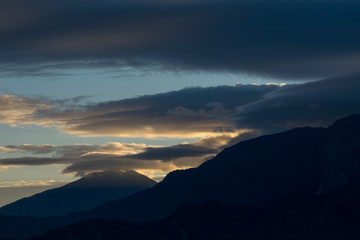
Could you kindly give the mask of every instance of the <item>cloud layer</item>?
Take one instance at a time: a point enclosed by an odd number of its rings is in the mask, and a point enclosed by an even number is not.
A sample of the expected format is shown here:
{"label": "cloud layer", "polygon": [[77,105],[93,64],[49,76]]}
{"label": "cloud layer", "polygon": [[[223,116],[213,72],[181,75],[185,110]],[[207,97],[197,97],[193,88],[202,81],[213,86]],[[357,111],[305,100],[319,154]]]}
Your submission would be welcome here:
{"label": "cloud layer", "polygon": [[[17,158],[6,158],[0,159],[0,166],[12,166],[10,167],[21,166],[56,165],[66,165],[62,173],[75,173],[81,176],[91,172],[110,170],[127,170],[134,169],[139,170],[158,171],[162,172],[162,176],[168,172],[180,168],[186,168],[198,166],[200,163],[213,156],[225,147],[234,142],[234,139],[244,139],[260,134],[253,131],[248,132],[226,133],[215,136],[204,138],[193,143],[185,143],[168,147],[160,146],[148,146],[144,144],[136,144],[108,143],[104,145],[66,145],[62,146],[44,145],[30,145],[30,144],[14,146],[14,145],[5,146],[0,149],[3,152],[18,151],[26,155],[32,154],[36,156],[29,156]],[[51,154],[51,156],[41,157],[42,154]]]}
{"label": "cloud layer", "polygon": [[[0,147],[0,151],[4,154],[18,152],[25,157],[0,159],[0,168],[28,165],[51,165],[58,164],[65,165],[63,173],[75,173],[82,175],[92,171],[134,169],[146,171],[159,171],[163,173],[179,168],[195,167],[224,148],[241,140],[267,133],[272,133],[296,127],[311,126],[327,126],[337,119],[360,111],[360,74],[352,74],[309,83],[279,87],[274,85],[254,85],[224,86],[205,88],[190,88],[177,91],[123,100],[84,105],[68,104],[68,101],[60,101],[12,96],[0,96],[3,105],[0,110],[0,123],[16,126],[35,124],[46,127],[56,127],[60,130],[71,134],[153,138],[151,137],[193,138],[197,141],[170,146],[152,146],[143,144],[109,143],[102,145],[66,145],[62,146],[44,145],[9,145]],[[11,110],[11,114],[1,114]],[[8,100],[12,110],[7,105]]]}
{"label": "cloud layer", "polygon": [[[20,125],[33,124],[48,127],[57,127],[62,131],[72,134],[87,136],[108,136],[153,138],[158,137],[181,138],[198,138],[225,132],[235,132],[239,129],[230,121],[231,116],[236,113],[238,107],[257,101],[263,98],[269,93],[282,88],[274,85],[266,86],[240,85],[235,87],[229,86],[224,86],[204,88],[189,88],[177,91],[129,99],[92,104],[64,107],[63,101],[54,101],[43,99],[38,99],[40,108],[31,103],[33,99],[11,96],[4,96],[3,105],[7,106],[6,98],[12,106],[16,118],[11,118],[4,113],[0,122],[15,126]],[[17,101],[21,104],[12,104]],[[31,105],[31,111],[27,110]],[[41,106],[47,106],[46,110]]]}
{"label": "cloud layer", "polygon": [[359,14],[360,2],[351,0],[330,0],[298,1],[264,0],[257,1],[245,0],[210,0],[165,1],[155,0],[144,1],[80,0],[75,2],[68,0],[34,0],[30,2],[25,0],[3,0],[0,6],[0,44],[2,72],[15,74],[43,74],[47,72],[55,73],[62,68],[83,67],[113,67],[120,68],[124,66],[145,67],[158,67],[166,69],[173,69],[245,72],[265,74],[287,78],[295,78],[333,75],[356,71],[359,67],[360,51],[360,18]]}
{"label": "cloud layer", "polygon": [[46,127],[56,127],[63,132],[85,136],[113,136],[122,137],[195,139],[210,136],[216,136],[221,133],[235,133],[242,130],[257,130],[265,132],[273,132],[306,125],[315,126],[327,126],[338,118],[359,112],[360,106],[360,96],[357,91],[360,87],[360,74],[352,74],[298,85],[289,85],[281,87],[276,85],[248,85],[188,88],[182,90],[115,101],[104,102],[95,104],[70,104],[66,101],[30,98],[8,95],[0,96],[1,105],[0,110],[0,123],[16,126],[29,125],[38,125]]}

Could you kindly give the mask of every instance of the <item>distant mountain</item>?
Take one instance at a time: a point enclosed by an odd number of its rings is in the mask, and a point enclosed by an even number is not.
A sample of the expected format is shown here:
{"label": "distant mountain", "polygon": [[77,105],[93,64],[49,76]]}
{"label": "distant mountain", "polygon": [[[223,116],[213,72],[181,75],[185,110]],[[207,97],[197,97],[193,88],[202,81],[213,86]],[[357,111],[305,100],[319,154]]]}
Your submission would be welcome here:
{"label": "distant mountain", "polygon": [[92,220],[71,225],[55,230],[31,239],[32,240],[43,240],[47,239],[58,240],[66,239],[81,240],[95,240],[99,239],[108,240],[120,239],[125,240],[135,240],[140,239],[155,240],[159,239],[168,240],[181,240],[185,239],[192,240],[204,239],[211,240],[230,240],[234,239],[251,240],[341,240],[360,240],[360,184],[352,184],[335,190],[329,194],[324,194],[317,196],[299,192],[287,195],[267,209],[248,205],[236,205],[230,206],[216,202],[207,202],[192,206],[182,207],[170,216],[156,222],[146,223],[136,223],[119,220]]}
{"label": "distant mountain", "polygon": [[[285,195],[294,192],[305,192],[311,194],[325,193],[344,184],[355,183],[360,183],[360,113],[337,121],[328,128],[299,128],[277,134],[264,136],[241,142],[224,150],[215,157],[196,168],[171,172],[163,181],[151,188],[131,195],[125,198],[108,202],[92,210],[69,214],[65,216],[42,219],[33,219],[27,222],[23,219],[10,219],[0,216],[0,237],[21,237],[32,236],[48,230],[89,219],[101,218],[110,219],[122,219],[130,221],[154,221],[169,215],[181,206],[195,204],[210,200],[222,202],[228,204],[244,204],[257,205],[265,207],[278,200]],[[15,226],[23,227],[21,232],[9,230]]]}
{"label": "distant mountain", "polygon": [[25,216],[42,217],[60,215],[75,211],[88,210],[111,200],[122,198],[134,193],[154,186],[156,182],[134,171],[116,172],[105,171],[107,172],[92,173],[78,180],[61,187],[45,191],[27,198],[24,198],[0,208],[0,214],[11,216]]}

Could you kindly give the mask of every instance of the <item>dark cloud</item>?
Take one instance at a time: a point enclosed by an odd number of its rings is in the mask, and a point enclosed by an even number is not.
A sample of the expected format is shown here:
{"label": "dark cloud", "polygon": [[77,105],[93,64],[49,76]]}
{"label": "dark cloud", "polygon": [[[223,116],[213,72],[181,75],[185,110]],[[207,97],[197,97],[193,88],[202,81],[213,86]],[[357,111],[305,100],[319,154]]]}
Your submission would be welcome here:
{"label": "dark cloud", "polygon": [[143,152],[135,155],[129,156],[132,159],[146,159],[153,160],[170,161],[178,158],[185,157],[193,157],[204,156],[210,154],[214,154],[218,152],[218,148],[209,148],[201,146],[196,146],[189,144],[183,144],[179,145],[176,145],[171,147],[161,148],[148,148]]}
{"label": "dark cloud", "polygon": [[29,157],[23,157],[19,158],[6,158],[0,159],[0,165],[7,166],[20,166],[24,165],[31,166],[47,165],[64,164],[68,164],[71,162],[70,159],[60,158],[50,158],[52,157],[47,158]]}
{"label": "dark cloud", "polygon": [[239,131],[229,119],[236,113],[239,107],[262,99],[268,94],[283,88],[275,85],[240,85],[236,86],[223,86],[203,88],[187,88],[182,90],[115,101],[92,104],[81,104],[82,99],[52,100],[41,98],[27,98],[10,95],[0,96],[0,101],[3,107],[0,106],[0,122],[11,126],[34,125],[57,128],[68,133],[86,136],[111,136],[157,138],[161,137],[178,138],[198,138],[225,132],[234,132]]}
{"label": "dark cloud", "polygon": [[238,127],[244,127],[267,130],[280,130],[304,126],[327,126],[334,122],[336,119],[353,114],[360,113],[360,96],[359,92],[360,86],[360,74],[352,74],[309,83],[281,89],[275,92],[268,94],[266,98],[238,108],[238,113],[235,117]]}
{"label": "dark cloud", "polygon": [[53,72],[60,68],[67,67],[101,66],[120,67],[124,66],[147,67],[159,66],[168,69],[206,70],[217,71],[242,71],[291,78],[326,76],[356,71],[359,67],[360,51],[359,41],[360,37],[360,5],[359,1],[345,0],[284,1],[280,0],[201,1],[165,1],[155,0],[145,1],[81,0],[77,1],[63,0],[34,0],[30,2],[25,0],[3,0],[0,6],[0,44],[2,72],[19,72],[23,70],[25,74],[44,74],[43,68]]}
{"label": "dark cloud", "polygon": [[98,104],[84,108],[80,114],[68,115],[66,111],[59,114],[63,119],[67,119],[66,131],[73,133],[96,134],[123,134],[136,135],[138,130],[144,137],[187,137],[196,136],[201,137],[218,132],[235,132],[241,129],[249,129],[269,133],[304,126],[327,126],[337,119],[360,111],[360,72],[297,85],[291,85],[282,87],[261,85],[241,85],[233,87],[191,88],[178,91]]}
{"label": "dark cloud", "polygon": [[68,133],[87,135],[101,135],[129,137],[145,137],[149,138],[158,137],[190,138],[207,136],[218,132],[236,132],[237,130],[228,118],[235,113],[238,107],[260,100],[267,94],[282,88],[278,86],[268,86],[240,85],[238,86],[224,86],[204,88],[188,88],[183,90],[116,101],[107,102],[85,106],[80,110],[50,111],[40,117],[49,121],[57,121],[65,124],[63,128]]}

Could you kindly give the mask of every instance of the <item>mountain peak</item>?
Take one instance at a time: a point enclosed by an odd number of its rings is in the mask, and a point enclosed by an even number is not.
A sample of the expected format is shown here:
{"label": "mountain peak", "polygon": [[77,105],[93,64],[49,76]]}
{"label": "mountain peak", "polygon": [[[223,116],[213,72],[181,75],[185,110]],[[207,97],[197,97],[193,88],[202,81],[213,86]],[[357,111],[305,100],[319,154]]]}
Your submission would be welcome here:
{"label": "mountain peak", "polygon": [[133,170],[117,171],[105,170],[107,171],[99,172],[95,172],[88,174],[81,178],[99,178],[114,177],[127,176],[142,175],[137,172]]}
{"label": "mountain peak", "polygon": [[78,180],[64,186],[64,188],[90,187],[103,187],[107,188],[112,187],[127,187],[146,186],[151,187],[157,183],[153,180],[133,170],[128,170],[126,171],[109,171],[97,172],[91,173],[85,176]]}

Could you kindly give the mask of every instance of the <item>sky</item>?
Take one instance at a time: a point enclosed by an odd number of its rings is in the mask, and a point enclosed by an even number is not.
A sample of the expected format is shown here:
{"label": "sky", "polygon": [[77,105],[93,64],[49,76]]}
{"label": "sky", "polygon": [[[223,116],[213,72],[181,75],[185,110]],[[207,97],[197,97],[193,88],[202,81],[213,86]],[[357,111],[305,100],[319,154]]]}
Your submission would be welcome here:
{"label": "sky", "polygon": [[155,0],[142,1],[136,0],[32,0],[2,0],[0,6],[0,206],[22,197],[72,181],[91,172],[110,170],[118,171],[133,169],[159,181],[170,171],[195,167],[214,156],[223,149],[241,140],[303,126],[326,127],[339,118],[360,112],[360,14],[360,2],[347,0],[175,0],[171,1]]}

